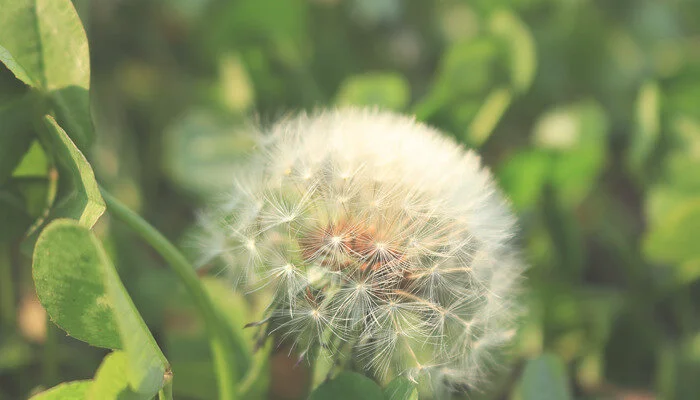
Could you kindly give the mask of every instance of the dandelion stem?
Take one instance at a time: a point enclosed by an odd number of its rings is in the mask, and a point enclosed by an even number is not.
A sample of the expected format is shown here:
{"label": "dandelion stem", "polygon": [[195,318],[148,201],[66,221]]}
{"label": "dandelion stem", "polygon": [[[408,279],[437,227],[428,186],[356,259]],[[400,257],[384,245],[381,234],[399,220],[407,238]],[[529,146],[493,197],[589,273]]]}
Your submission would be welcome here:
{"label": "dandelion stem", "polygon": [[224,400],[237,399],[237,392],[234,387],[236,380],[236,368],[232,358],[234,351],[230,342],[227,338],[226,325],[209,296],[203,288],[192,266],[171,242],[141,217],[123,204],[108,192],[101,188],[102,195],[106,203],[109,213],[122,221],[160,254],[167,262],[184,285],[204,320],[209,338],[213,361],[217,376],[220,399]]}

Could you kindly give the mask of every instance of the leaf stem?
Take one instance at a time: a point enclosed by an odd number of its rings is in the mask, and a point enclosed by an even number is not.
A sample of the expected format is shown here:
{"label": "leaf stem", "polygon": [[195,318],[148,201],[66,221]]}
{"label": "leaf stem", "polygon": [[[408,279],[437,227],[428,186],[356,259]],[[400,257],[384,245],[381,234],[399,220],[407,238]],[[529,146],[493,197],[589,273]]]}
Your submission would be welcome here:
{"label": "leaf stem", "polygon": [[162,389],[158,393],[158,400],[173,400],[172,388],[172,384],[173,376],[171,371],[167,371],[164,377],[164,385]]}
{"label": "leaf stem", "polygon": [[204,290],[194,269],[180,251],[158,231],[141,217],[102,188],[101,189],[102,195],[106,203],[109,213],[123,222],[159,253],[169,265],[184,285],[204,320],[209,338],[211,351],[218,382],[219,398],[223,400],[237,399],[237,392],[234,388],[237,374],[235,365],[232,358],[234,351],[227,337],[226,325],[215,307],[208,293]]}

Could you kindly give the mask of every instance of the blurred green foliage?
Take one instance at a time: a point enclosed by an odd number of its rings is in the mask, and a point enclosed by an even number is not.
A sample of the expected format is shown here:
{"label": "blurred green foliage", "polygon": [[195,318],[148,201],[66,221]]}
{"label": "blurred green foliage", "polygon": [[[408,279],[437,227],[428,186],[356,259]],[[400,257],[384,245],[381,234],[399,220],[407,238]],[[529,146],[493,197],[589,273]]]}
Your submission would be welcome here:
{"label": "blurred green foliage", "polygon": [[[0,147],[0,399],[18,399],[62,382],[98,378],[104,369],[120,370],[125,353],[115,352],[97,370],[106,352],[66,336],[51,325],[37,300],[29,255],[44,216],[71,217],[90,227],[104,210],[87,159],[101,183],[187,250],[195,245],[185,240],[194,225],[196,210],[218,195],[251,145],[250,131],[290,112],[339,105],[372,105],[412,114],[481,152],[520,216],[522,253],[530,265],[524,296],[531,310],[521,329],[511,372],[494,384],[494,392],[471,397],[529,399],[696,399],[700,391],[700,131],[700,2],[690,0],[135,0],[73,0],[88,36],[91,69],[64,65],[53,52],[37,60],[33,49],[17,50],[15,32],[42,36],[78,59],[87,49],[78,35],[61,42],[39,27],[77,27],[78,20],[45,7],[33,22],[16,20],[0,29],[0,42],[15,46],[13,54],[0,47],[0,52]],[[176,399],[215,399],[216,383],[202,322],[175,276],[147,246],[135,240],[122,226],[103,216],[95,227],[126,288],[173,369]],[[241,329],[257,312],[218,280],[203,280],[236,334],[253,344],[252,332]],[[303,392],[304,371],[293,370],[286,359],[272,356],[270,398],[291,398]],[[50,108],[55,116],[38,137],[29,119]],[[251,379],[248,398],[260,398],[267,385]],[[242,377],[253,364],[251,353],[237,354]],[[350,375],[323,390],[357,384]],[[81,390],[95,390],[80,383],[70,384]],[[37,101],[39,90],[50,95]]]}

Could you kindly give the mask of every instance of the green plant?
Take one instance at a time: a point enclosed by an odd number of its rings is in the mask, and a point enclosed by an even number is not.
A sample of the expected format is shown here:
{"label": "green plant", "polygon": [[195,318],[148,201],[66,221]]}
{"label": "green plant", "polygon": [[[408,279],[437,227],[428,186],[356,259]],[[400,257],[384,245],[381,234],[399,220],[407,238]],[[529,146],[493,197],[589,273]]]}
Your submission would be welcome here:
{"label": "green plant", "polygon": [[315,375],[275,346],[259,348],[255,329],[242,326],[263,319],[261,307],[235,292],[213,263],[198,266],[189,238],[200,238],[194,214],[226,187],[254,142],[246,133],[253,112],[264,124],[284,112],[339,105],[376,106],[415,116],[468,147],[477,148],[516,210],[521,228],[517,236],[528,265],[523,301],[529,311],[515,339],[512,370],[498,374],[489,391],[468,394],[471,399],[599,399],[636,396],[683,400],[698,397],[700,264],[696,240],[699,214],[700,62],[697,50],[699,4],[695,1],[501,0],[460,1],[336,0],[0,0],[0,400],[30,397],[81,398],[173,397],[180,399],[305,397],[311,380],[319,384],[312,398],[417,398],[412,382],[400,378],[380,385],[366,376],[344,372],[325,382],[330,365],[319,358]]}
{"label": "green plant", "polygon": [[[247,393],[238,393],[235,356],[241,344],[228,328],[188,262],[162,235],[107,193],[101,193],[90,165],[82,153],[94,140],[94,131],[89,108],[89,62],[87,38],[71,1],[4,1],[0,6],[3,10],[0,55],[5,65],[25,86],[10,82],[17,92],[3,104],[3,160],[11,158],[6,170],[12,171],[32,142],[36,139],[54,166],[52,189],[47,192],[50,211],[35,222],[24,241],[27,249],[33,249],[33,276],[38,296],[53,322],[72,336],[92,345],[114,350],[104,360],[93,380],[60,385],[34,398],[62,398],[86,396],[90,398],[150,398],[157,394],[160,399],[172,398],[172,373],[168,363],[125,290],[114,267],[100,242],[90,230],[105,211],[122,220],[161,254],[184,284],[207,325],[221,398],[232,399]],[[8,216],[19,231],[29,228],[30,219],[21,214]]]}

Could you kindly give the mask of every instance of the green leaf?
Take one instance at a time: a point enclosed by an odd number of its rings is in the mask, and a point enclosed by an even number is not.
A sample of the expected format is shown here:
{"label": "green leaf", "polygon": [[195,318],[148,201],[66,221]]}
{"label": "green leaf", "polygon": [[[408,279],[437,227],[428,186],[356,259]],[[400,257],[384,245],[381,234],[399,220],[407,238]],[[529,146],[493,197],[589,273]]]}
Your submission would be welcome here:
{"label": "green leaf", "polygon": [[419,120],[425,120],[445,107],[454,105],[455,102],[475,97],[485,91],[493,79],[494,71],[493,65],[497,58],[498,48],[495,41],[489,38],[480,38],[466,42],[459,42],[452,45],[444,54],[440,62],[438,73],[428,95],[417,104],[413,110]]}
{"label": "green leaf", "polygon": [[86,400],[86,395],[92,384],[92,381],[88,380],[83,381],[77,381],[65,383],[62,383],[50,389],[33,396],[30,400]]}
{"label": "green leaf", "polygon": [[403,110],[410,100],[410,87],[403,76],[397,73],[387,72],[389,73],[370,73],[361,75],[351,76],[344,81],[340,87],[336,99],[336,104],[343,106],[351,105],[366,106],[378,106],[382,108],[393,110]]}
{"label": "green leaf", "polygon": [[499,181],[513,203],[518,210],[524,210],[536,206],[537,202],[541,197],[543,188],[549,177],[552,162],[551,155],[545,152],[537,150],[531,150],[527,151],[522,151],[509,157],[503,163],[498,171]]}
{"label": "green leaf", "polygon": [[387,400],[418,400],[418,392],[416,384],[404,377],[397,377],[390,382],[384,389],[384,398]]}
{"label": "green leaf", "polygon": [[122,284],[116,271],[109,261],[104,251],[95,237],[90,235],[102,259],[101,263],[105,269],[106,291],[113,303],[119,332],[124,349],[128,356],[128,367],[127,376],[131,388],[140,394],[144,394],[147,399],[153,396],[163,387],[165,380],[165,375],[170,373],[170,368],[166,359],[157,345]]}
{"label": "green leaf", "polygon": [[526,364],[519,388],[522,400],[563,400],[572,399],[572,397],[563,363],[555,355],[547,354],[531,360]]}
{"label": "green leaf", "polygon": [[2,46],[0,46],[0,61],[13,73],[16,78],[30,85],[34,85],[32,80],[27,73],[15,60],[10,52]]}
{"label": "green leaf", "polygon": [[0,0],[0,47],[0,58],[17,77],[26,83],[45,92],[55,108],[57,118],[61,125],[66,127],[79,148],[85,149],[92,143],[94,135],[89,104],[90,68],[88,42],[80,20],[70,0]]}
{"label": "green leaf", "polygon": [[443,57],[438,75],[435,89],[447,96],[438,96],[444,98],[448,98],[455,95],[470,94],[479,94],[491,81],[493,73],[493,63],[495,62],[498,50],[495,42],[487,38],[480,38],[466,42],[460,42],[453,45],[449,48]]}
{"label": "green leaf", "polygon": [[130,387],[128,381],[129,361],[129,357],[124,351],[114,351],[106,356],[103,360],[95,375],[92,385],[86,397],[89,400],[128,400],[147,399],[149,398],[134,392]]}
{"label": "green leaf", "polygon": [[49,162],[45,153],[39,142],[35,140],[30,147],[12,173],[13,178],[34,177],[34,178],[41,177],[46,177],[49,170]]}
{"label": "green leaf", "polygon": [[120,339],[113,307],[104,284],[104,274],[101,256],[90,233],[69,220],[57,220],[47,226],[38,238],[33,254],[33,274],[38,297],[52,320],[70,335],[94,346],[117,349],[123,347]]}
{"label": "green leaf", "polygon": [[534,78],[537,67],[537,57],[535,49],[535,42],[529,29],[518,17],[518,16],[509,10],[499,10],[492,15],[490,22],[490,28],[493,33],[504,40],[508,51],[511,84],[515,92],[519,93],[527,90],[530,86]]}
{"label": "green leaf", "polygon": [[13,171],[29,148],[34,138],[32,123],[31,119],[35,97],[30,94],[27,94],[11,102],[0,105],[0,186],[11,176]]}
{"label": "green leaf", "polygon": [[508,108],[512,100],[512,94],[509,88],[500,88],[494,90],[487,96],[479,110],[469,126],[466,134],[466,138],[469,143],[476,147],[480,147],[489,137],[505,112]]}
{"label": "green leaf", "polygon": [[33,274],[38,297],[53,321],[73,336],[96,346],[112,348],[123,348],[128,356],[128,380],[132,389],[141,394],[153,396],[162,387],[165,373],[169,371],[167,362],[137,311],[122,284],[116,271],[97,238],[87,228],[72,220],[58,220],[51,223],[40,235],[36,245],[33,261]]}
{"label": "green leaf", "polygon": [[602,108],[596,102],[581,102],[569,106],[556,108],[544,114],[539,120],[534,128],[533,139],[535,145],[550,152],[553,156],[553,164],[551,170],[551,181],[559,195],[560,201],[568,208],[575,207],[588,195],[595,185],[599,176],[605,165],[607,152],[608,119]]}
{"label": "green leaf", "polygon": [[696,197],[676,206],[673,210],[667,213],[663,219],[658,220],[655,225],[651,226],[644,239],[643,247],[645,255],[655,262],[681,263],[700,259],[700,249],[697,245],[697,239],[700,235],[700,197]]}
{"label": "green leaf", "polygon": [[0,62],[0,108],[4,107],[9,103],[13,102],[27,95],[30,91],[30,87],[25,84],[16,78],[10,70]]}
{"label": "green leaf", "polygon": [[370,400],[383,400],[384,396],[380,387],[373,381],[367,377],[358,373],[352,372],[344,372],[339,374],[333,379],[325,382],[310,394],[309,400],[326,400],[330,399],[337,400],[353,400],[357,399]]}
{"label": "green leaf", "polygon": [[648,225],[647,229],[650,231],[656,227],[664,225],[668,219],[668,216],[685,204],[698,198],[698,194],[682,190],[675,186],[670,186],[665,183],[653,186],[647,190],[644,202],[644,215]]}
{"label": "green leaf", "polygon": [[689,173],[689,171],[697,171],[700,167],[700,119],[686,116],[678,116],[671,122],[672,128],[673,138],[675,142],[672,150],[665,161],[665,177],[668,183],[681,190],[698,194],[700,194],[700,174],[694,173]]}
{"label": "green leaf", "polygon": [[546,186],[540,199],[540,207],[544,223],[549,233],[551,242],[553,246],[552,251],[556,256],[559,266],[553,273],[557,274],[564,274],[569,278],[579,279],[583,271],[588,256],[584,248],[584,238],[582,226],[573,213],[563,207],[561,196],[552,186]]}
{"label": "green leaf", "polygon": [[0,187],[0,221],[4,222],[0,231],[0,243],[7,241],[11,241],[20,237],[30,226],[33,220],[26,210],[24,200],[20,194],[9,188]]}
{"label": "green leaf", "polygon": [[104,212],[106,207],[101,195],[91,166],[80,150],[75,146],[66,133],[51,116],[45,116],[42,122],[44,130],[41,135],[46,147],[52,150],[59,168],[60,183],[58,197],[43,225],[34,230],[27,241],[27,246],[34,242],[42,227],[52,220],[58,218],[68,218],[75,219],[88,228],[93,226]]}
{"label": "green leaf", "polygon": [[[33,224],[45,217],[47,205],[51,199],[55,190],[51,177],[43,176],[28,176],[24,177],[12,177],[5,187],[22,199],[23,203],[23,209],[32,219]],[[31,228],[27,231],[33,232],[35,229]],[[30,255],[31,251],[27,253]]]}
{"label": "green leaf", "polygon": [[255,98],[255,89],[252,84],[250,77],[244,65],[239,56],[233,54],[222,57],[219,67],[219,81],[217,85],[220,100],[225,109],[233,113],[247,112],[254,104]]}
{"label": "green leaf", "polygon": [[638,174],[644,174],[644,166],[657,145],[660,131],[660,91],[657,82],[646,82],[641,88],[637,98],[636,107],[636,128],[630,141],[630,146],[628,154],[628,162],[632,171]]}
{"label": "green leaf", "polygon": [[[691,248],[681,249],[679,253],[676,252],[677,246],[683,245],[672,241],[670,249],[664,248],[666,242],[675,238],[664,238],[665,235],[676,233],[670,231],[673,227],[663,228],[669,224],[686,223],[685,221],[678,221],[678,211],[686,208],[688,204],[697,203],[700,199],[700,194],[688,192],[678,187],[664,184],[652,187],[647,192],[644,206],[647,223],[647,229],[643,241],[643,249],[646,257],[653,261],[665,263],[670,267],[675,283],[680,284],[686,284],[694,281],[700,277],[700,257],[698,252],[693,252]],[[680,218],[684,218],[685,211],[681,211]]]}

